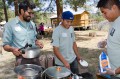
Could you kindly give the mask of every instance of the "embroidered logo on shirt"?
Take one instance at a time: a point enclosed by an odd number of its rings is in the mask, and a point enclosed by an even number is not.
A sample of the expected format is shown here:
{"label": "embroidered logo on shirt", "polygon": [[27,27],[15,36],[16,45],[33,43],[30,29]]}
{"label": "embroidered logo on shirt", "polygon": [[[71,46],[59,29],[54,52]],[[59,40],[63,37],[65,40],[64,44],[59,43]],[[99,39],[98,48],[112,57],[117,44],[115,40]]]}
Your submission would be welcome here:
{"label": "embroidered logo on shirt", "polygon": [[114,27],[113,29],[112,27],[110,34],[112,37],[115,31]]}
{"label": "embroidered logo on shirt", "polygon": [[73,33],[71,33],[71,39],[73,37]]}
{"label": "embroidered logo on shirt", "polygon": [[21,31],[21,28],[18,26],[16,26],[15,29],[15,31]]}
{"label": "embroidered logo on shirt", "polygon": [[67,37],[67,33],[62,33],[62,37]]}
{"label": "embroidered logo on shirt", "polygon": [[33,29],[33,26],[31,24],[30,29]]}

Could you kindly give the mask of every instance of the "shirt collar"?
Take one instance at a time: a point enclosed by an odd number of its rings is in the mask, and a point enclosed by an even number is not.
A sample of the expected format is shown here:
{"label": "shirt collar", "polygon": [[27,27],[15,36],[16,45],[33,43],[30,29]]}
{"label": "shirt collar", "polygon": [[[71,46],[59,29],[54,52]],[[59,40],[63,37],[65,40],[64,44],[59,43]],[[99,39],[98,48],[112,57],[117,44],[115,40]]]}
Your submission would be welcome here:
{"label": "shirt collar", "polygon": [[120,15],[119,17],[113,22],[120,21]]}
{"label": "shirt collar", "polygon": [[[18,15],[17,17],[16,15],[16,23],[20,23],[21,22]],[[33,27],[34,25],[32,21],[29,22]]]}
{"label": "shirt collar", "polygon": [[112,26],[117,22],[119,23],[120,19],[120,15],[114,22],[110,22],[111,27]]}
{"label": "shirt collar", "polygon": [[[16,16],[16,23],[17,23],[21,22],[18,16]],[[31,22],[31,21],[30,20],[30,22]]]}
{"label": "shirt collar", "polygon": [[19,23],[20,21],[19,17],[17,15],[16,17],[16,23]]}

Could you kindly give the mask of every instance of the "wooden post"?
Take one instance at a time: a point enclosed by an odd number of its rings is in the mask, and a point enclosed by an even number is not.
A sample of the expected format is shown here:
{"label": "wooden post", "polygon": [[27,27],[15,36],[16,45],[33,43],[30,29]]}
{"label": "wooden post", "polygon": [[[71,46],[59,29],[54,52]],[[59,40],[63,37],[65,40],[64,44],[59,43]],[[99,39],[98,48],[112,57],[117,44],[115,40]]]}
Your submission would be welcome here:
{"label": "wooden post", "polygon": [[57,26],[59,24],[61,15],[63,11],[63,5],[62,0],[56,0],[57,10]]}
{"label": "wooden post", "polygon": [[5,1],[6,0],[2,0],[3,2],[4,11],[6,22],[8,22],[7,10],[6,8]]}

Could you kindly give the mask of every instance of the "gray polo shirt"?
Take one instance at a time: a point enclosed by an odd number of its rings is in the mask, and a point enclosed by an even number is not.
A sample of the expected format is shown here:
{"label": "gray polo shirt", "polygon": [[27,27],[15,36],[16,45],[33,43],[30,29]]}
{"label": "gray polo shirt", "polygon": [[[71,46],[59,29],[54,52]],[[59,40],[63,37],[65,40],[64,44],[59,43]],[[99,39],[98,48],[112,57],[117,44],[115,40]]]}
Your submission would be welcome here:
{"label": "gray polo shirt", "polygon": [[[72,26],[68,29],[65,28],[60,25],[58,27],[57,26],[53,32],[52,39],[53,40],[52,43],[53,46],[59,47],[59,50],[63,57],[70,63],[72,63],[76,57],[76,56],[73,49],[73,44],[75,41],[75,37],[74,30]],[[58,65],[63,65],[63,64],[56,56],[55,58],[55,63]]]}
{"label": "gray polo shirt", "polygon": [[[107,42],[107,51],[110,62],[111,67],[112,69],[116,69],[116,68],[120,67],[120,17],[118,17],[112,24],[111,22],[111,27],[109,31]],[[119,76],[120,78],[120,75],[118,75]]]}

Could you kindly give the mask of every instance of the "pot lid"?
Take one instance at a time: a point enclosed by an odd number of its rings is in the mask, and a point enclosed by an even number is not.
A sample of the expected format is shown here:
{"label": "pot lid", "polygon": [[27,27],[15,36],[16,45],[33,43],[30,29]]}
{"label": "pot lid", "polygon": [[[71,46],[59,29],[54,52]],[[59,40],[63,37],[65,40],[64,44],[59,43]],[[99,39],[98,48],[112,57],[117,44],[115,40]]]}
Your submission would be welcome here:
{"label": "pot lid", "polygon": [[57,66],[52,66],[54,67],[50,67],[46,69],[45,74],[47,74],[47,76],[54,78],[63,78],[69,76],[71,73],[71,71],[65,67]]}
{"label": "pot lid", "polygon": [[41,71],[42,73],[42,69],[43,70],[41,66],[36,65],[32,64],[23,64],[25,65],[20,65],[14,68],[14,72],[19,75],[23,76],[27,76],[28,77],[29,76],[30,77],[38,75]]}

